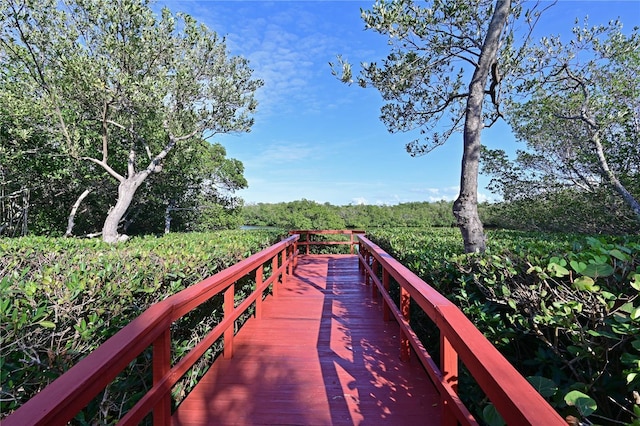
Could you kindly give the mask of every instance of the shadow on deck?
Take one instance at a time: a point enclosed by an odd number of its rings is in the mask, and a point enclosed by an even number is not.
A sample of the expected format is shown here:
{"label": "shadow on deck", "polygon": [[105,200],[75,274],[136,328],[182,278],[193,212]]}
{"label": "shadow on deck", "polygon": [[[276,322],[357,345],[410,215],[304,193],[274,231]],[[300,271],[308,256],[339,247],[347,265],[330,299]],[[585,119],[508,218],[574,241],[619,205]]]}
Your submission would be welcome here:
{"label": "shadow on deck", "polygon": [[230,359],[219,358],[174,414],[172,421],[174,425],[308,425],[441,424],[440,397],[419,361],[414,357],[408,362],[401,362],[399,351],[400,330],[396,321],[383,321],[381,301],[371,297],[371,288],[365,285],[358,267],[358,257],[349,255],[315,255],[300,257],[295,274],[278,286],[277,295],[265,298],[261,319],[250,318],[234,339],[234,356]]}

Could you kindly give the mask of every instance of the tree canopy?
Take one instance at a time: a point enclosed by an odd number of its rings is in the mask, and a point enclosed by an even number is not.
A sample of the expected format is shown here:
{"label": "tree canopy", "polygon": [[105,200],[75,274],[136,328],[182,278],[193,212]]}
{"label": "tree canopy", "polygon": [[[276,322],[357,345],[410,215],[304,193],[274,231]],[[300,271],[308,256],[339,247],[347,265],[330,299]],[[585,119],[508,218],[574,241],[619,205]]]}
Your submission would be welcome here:
{"label": "tree canopy", "polygon": [[[618,222],[629,214],[636,216],[636,223],[640,218],[640,109],[640,35],[636,27],[626,36],[622,30],[622,23],[617,21],[605,26],[590,27],[586,21],[583,25],[574,27],[572,40],[563,42],[558,36],[548,37],[529,50],[527,69],[520,74],[527,77],[513,94],[509,104],[509,121],[519,141],[526,143],[526,149],[518,151],[516,160],[511,163],[503,151],[485,151],[484,169],[494,177],[490,185],[503,196],[506,201],[516,201],[536,198],[551,198],[555,194],[561,194],[569,200],[577,196],[591,200],[591,211],[611,210],[615,204],[617,213],[609,216],[611,222]],[[603,197],[607,192],[608,206],[599,205],[594,199]],[[614,193],[618,197],[618,201],[610,199]]]}
{"label": "tree canopy", "polygon": [[0,8],[0,56],[2,60],[0,95],[3,106],[2,113],[11,119],[3,134],[3,147],[19,148],[38,138],[34,154],[41,156],[44,149],[68,158],[64,171],[78,187],[77,195],[96,179],[105,188],[105,176],[118,184],[116,203],[109,208],[102,230],[104,240],[115,241],[120,238],[119,229],[137,190],[150,175],[160,173],[171,151],[187,151],[200,140],[219,133],[249,130],[253,121],[250,114],[257,108],[254,93],[263,82],[252,78],[252,71],[244,58],[229,55],[224,40],[186,14],[173,14],[165,7],[157,17],[146,0],[79,0],[62,3],[55,1],[8,0]]}

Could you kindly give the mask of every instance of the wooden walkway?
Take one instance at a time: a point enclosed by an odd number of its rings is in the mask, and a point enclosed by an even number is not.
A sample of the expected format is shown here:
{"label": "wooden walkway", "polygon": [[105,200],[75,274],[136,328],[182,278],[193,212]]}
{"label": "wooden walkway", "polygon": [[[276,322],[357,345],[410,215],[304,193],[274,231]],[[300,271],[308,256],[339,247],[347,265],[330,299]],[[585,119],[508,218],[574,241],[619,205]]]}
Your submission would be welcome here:
{"label": "wooden walkway", "polygon": [[241,329],[234,340],[234,356],[230,359],[219,358],[189,396],[183,402],[173,416],[173,425],[393,425],[440,424],[440,398],[420,363],[414,358],[406,364],[399,359],[399,326],[393,321],[384,323],[380,300],[371,298],[371,288],[364,285],[356,256],[344,255],[301,256],[293,277],[288,277],[286,285],[279,285],[277,296],[270,296],[264,301],[262,319],[251,318]]}

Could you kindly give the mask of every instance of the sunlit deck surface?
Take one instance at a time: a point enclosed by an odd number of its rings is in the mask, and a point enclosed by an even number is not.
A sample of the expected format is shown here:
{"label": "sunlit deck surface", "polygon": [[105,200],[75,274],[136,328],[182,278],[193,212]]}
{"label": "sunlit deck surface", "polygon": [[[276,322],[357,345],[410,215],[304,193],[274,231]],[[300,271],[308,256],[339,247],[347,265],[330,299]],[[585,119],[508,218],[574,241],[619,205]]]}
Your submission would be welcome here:
{"label": "sunlit deck surface", "polygon": [[250,318],[234,339],[234,356],[230,359],[219,358],[173,416],[174,425],[408,425],[440,424],[440,398],[416,357],[405,363],[399,359],[399,327],[394,321],[384,322],[380,299],[374,299],[359,272],[357,257],[348,255],[313,255],[301,256],[293,277],[288,277],[285,285],[279,285],[277,296],[268,296],[263,306],[262,319]]}

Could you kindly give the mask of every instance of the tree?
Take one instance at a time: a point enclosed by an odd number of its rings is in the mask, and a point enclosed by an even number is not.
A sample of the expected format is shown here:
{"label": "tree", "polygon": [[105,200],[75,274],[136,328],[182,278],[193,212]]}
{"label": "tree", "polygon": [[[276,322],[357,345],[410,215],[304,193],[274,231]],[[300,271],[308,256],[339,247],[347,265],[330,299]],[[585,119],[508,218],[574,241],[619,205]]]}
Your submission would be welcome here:
{"label": "tree", "polygon": [[[502,77],[512,69],[517,58],[513,51],[513,23],[520,15],[521,8],[517,2],[480,0],[432,1],[424,8],[409,0],[378,0],[371,11],[362,12],[366,27],[389,37],[391,52],[380,66],[375,63],[365,64],[357,80],[362,87],[372,86],[379,90],[386,103],[382,109],[382,119],[391,132],[403,132],[418,129],[424,138],[407,143],[407,151],[413,155],[422,155],[445,143],[454,132],[462,132],[464,146],[462,164],[460,193],[452,208],[464,240],[465,252],[484,251],[486,244],[483,228],[477,212],[477,189],[482,129],[491,125],[501,117],[500,102],[500,89]],[[344,82],[351,82],[351,65],[339,59],[342,65],[341,77]],[[528,22],[532,24],[539,14],[527,13]]]}
{"label": "tree", "polygon": [[224,40],[189,16],[182,14],[173,15],[166,7],[159,17],[154,14],[147,0],[73,0],[62,4],[54,0],[9,0],[0,6],[1,21],[0,40],[3,78],[11,75],[11,84],[21,85],[23,97],[46,112],[46,122],[41,122],[39,127],[45,130],[52,146],[70,157],[87,163],[107,174],[119,184],[116,201],[107,214],[102,230],[103,240],[113,243],[124,237],[119,234],[119,225],[130,206],[137,190],[148,177],[159,172],[171,151],[188,149],[190,145],[205,137],[218,133],[249,130],[252,124],[250,115],[256,108],[254,92],[263,82],[253,79],[246,59],[228,56]]}
{"label": "tree", "polygon": [[[28,210],[27,219],[29,232],[52,234],[60,234],[64,229],[69,207],[77,196],[84,188],[94,186],[94,175],[89,169],[88,165],[62,154],[54,142],[48,137],[46,112],[23,95],[23,85],[18,83],[22,78],[10,72],[6,67],[3,71],[0,81],[0,191],[6,195],[4,201],[19,194],[28,194]],[[0,234],[11,235],[10,229],[5,228]]]}
{"label": "tree", "polygon": [[[171,229],[182,231],[199,231],[223,228],[237,228],[240,224],[240,211],[243,201],[232,194],[236,191],[247,187],[247,182],[243,175],[244,167],[240,161],[226,157],[226,151],[222,145],[209,143],[203,140],[199,144],[194,144],[188,152],[181,152],[179,156],[173,156],[165,165],[162,175],[168,172],[166,178],[157,183],[152,181],[142,207],[144,211],[142,217],[154,219],[145,221],[151,232],[158,232],[166,219],[172,220]],[[189,173],[176,173],[177,171],[188,169]]]}
{"label": "tree", "polygon": [[528,150],[519,152],[515,163],[509,162],[503,152],[491,152],[487,157],[486,169],[494,175],[493,183],[508,201],[573,188],[585,193],[598,193],[604,186],[618,194],[640,221],[640,184],[640,37],[637,26],[631,35],[624,36],[621,22],[612,22],[606,26],[589,27],[586,23],[573,29],[574,39],[567,43],[562,43],[559,37],[545,38],[526,55],[531,59],[523,73],[529,77],[519,88],[524,100],[512,99],[510,103],[510,122],[518,139],[527,143]]}

